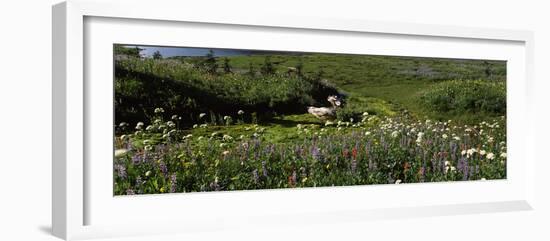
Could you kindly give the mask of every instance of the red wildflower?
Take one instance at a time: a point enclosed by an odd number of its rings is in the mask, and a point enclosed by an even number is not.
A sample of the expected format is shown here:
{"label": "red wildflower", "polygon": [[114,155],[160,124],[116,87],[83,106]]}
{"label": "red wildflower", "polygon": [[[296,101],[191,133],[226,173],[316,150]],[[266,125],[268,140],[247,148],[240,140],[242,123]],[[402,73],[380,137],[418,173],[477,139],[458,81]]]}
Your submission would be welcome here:
{"label": "red wildflower", "polygon": [[352,150],[352,155],[353,159],[356,159],[357,155],[357,149],[354,147]]}

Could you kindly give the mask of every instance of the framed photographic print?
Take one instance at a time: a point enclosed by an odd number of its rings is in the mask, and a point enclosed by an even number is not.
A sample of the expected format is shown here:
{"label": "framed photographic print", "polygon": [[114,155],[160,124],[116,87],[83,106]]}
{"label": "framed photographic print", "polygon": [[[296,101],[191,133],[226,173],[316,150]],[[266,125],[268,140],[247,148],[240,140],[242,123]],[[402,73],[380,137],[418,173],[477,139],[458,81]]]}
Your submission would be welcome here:
{"label": "framed photographic print", "polygon": [[242,16],[211,16],[192,11],[181,14],[182,3],[172,2],[154,5],[159,11],[149,12],[154,3],[145,3],[129,8],[125,2],[68,1],[53,7],[54,76],[53,219],[54,235],[67,239],[163,233],[190,232],[268,225],[287,225],[295,220],[314,223],[520,210],[532,209],[534,161],[531,149],[533,141],[529,105],[532,40],[531,32],[333,19],[309,19],[267,15],[252,19]]}

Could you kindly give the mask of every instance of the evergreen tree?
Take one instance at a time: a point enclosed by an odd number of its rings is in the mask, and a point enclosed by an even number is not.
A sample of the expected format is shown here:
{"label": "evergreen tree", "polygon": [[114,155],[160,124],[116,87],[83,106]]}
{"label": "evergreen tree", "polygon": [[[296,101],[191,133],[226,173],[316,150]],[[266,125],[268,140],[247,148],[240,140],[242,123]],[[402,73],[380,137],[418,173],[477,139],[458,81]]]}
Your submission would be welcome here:
{"label": "evergreen tree", "polygon": [[152,56],[154,60],[155,59],[162,59],[162,54],[161,56],[160,50],[159,52],[158,50],[154,52]]}
{"label": "evergreen tree", "polygon": [[214,53],[214,52],[211,48],[206,56],[206,58],[203,63],[203,66],[208,73],[215,74],[217,73],[217,69],[218,67]]}
{"label": "evergreen tree", "polygon": [[228,74],[231,73],[232,73],[232,69],[229,63],[231,61],[227,58],[224,58],[223,69],[224,69],[224,73]]}

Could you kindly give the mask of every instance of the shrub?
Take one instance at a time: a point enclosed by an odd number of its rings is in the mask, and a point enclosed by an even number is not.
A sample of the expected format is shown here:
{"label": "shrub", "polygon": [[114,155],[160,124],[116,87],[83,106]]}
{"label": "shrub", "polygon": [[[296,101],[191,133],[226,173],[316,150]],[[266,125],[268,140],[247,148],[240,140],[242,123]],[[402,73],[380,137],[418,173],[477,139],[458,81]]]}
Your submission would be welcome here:
{"label": "shrub", "polygon": [[434,111],[459,114],[460,113],[476,113],[480,112],[496,114],[505,114],[506,110],[506,87],[504,82],[499,81],[470,80],[466,81],[453,80],[440,83],[423,92],[420,97],[421,103],[429,109]]}

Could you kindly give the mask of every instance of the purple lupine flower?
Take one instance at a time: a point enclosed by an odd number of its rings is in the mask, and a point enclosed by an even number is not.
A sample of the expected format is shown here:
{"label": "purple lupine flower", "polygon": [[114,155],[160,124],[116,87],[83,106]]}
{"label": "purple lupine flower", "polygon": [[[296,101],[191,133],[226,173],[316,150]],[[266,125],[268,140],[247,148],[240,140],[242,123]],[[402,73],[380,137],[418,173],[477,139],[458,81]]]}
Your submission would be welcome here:
{"label": "purple lupine flower", "polygon": [[321,153],[320,153],[318,148],[314,146],[311,149],[311,154],[314,159],[318,161],[321,161]]}
{"label": "purple lupine flower", "polygon": [[123,179],[125,179],[127,176],[126,167],[123,165],[119,164],[115,164],[114,167],[114,169],[117,174],[117,176]]}
{"label": "purple lupine flower", "polygon": [[166,176],[168,174],[168,170],[166,164],[162,161],[160,161],[159,164],[159,168],[163,175]]}
{"label": "purple lupine flower", "polygon": [[456,159],[456,155],[458,147],[458,145],[453,141],[450,143],[451,147],[451,160],[455,161]]}
{"label": "purple lupine flower", "polygon": [[463,172],[463,181],[464,181],[468,180],[469,170],[468,162],[468,158],[464,157],[461,157],[457,166],[457,168]]}
{"label": "purple lupine flower", "polygon": [[296,184],[297,182],[297,174],[295,170],[294,170],[291,177],[292,183]]}
{"label": "purple lupine flower", "polygon": [[141,163],[144,159],[144,155],[139,153],[136,153],[136,154],[132,156],[132,163],[135,165],[137,165]]}
{"label": "purple lupine flower", "polygon": [[177,177],[175,173],[170,176],[170,192],[172,193],[176,192],[177,184]]}
{"label": "purple lupine flower", "polygon": [[258,184],[259,180],[258,170],[256,169],[254,169],[252,173],[253,175],[253,180],[255,184]]}
{"label": "purple lupine flower", "polygon": [[357,161],[358,160],[354,159],[351,161],[351,172],[354,173],[355,173],[357,166]]}

